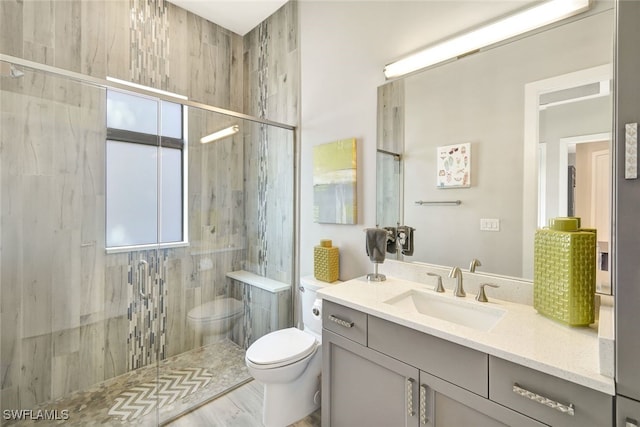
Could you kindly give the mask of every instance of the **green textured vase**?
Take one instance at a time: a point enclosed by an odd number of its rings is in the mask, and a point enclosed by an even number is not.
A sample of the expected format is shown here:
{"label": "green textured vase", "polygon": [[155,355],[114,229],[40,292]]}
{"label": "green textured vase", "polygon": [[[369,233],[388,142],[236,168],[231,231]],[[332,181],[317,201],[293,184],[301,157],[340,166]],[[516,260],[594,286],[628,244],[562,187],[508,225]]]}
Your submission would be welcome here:
{"label": "green textured vase", "polygon": [[[594,230],[578,229],[574,231],[565,231],[545,228],[536,231],[534,243],[534,308],[541,314],[572,326],[585,326],[595,322],[595,312],[594,305],[596,277],[596,234]],[[555,224],[563,224],[556,228],[571,229],[570,221],[556,221]]]}

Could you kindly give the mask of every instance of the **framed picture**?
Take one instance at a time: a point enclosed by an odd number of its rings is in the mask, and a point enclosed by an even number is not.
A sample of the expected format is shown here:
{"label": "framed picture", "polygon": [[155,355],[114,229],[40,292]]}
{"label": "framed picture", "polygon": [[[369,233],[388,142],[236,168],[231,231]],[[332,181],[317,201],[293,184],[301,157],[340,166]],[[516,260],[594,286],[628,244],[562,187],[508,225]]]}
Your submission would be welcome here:
{"label": "framed picture", "polygon": [[344,224],[357,224],[357,211],[356,180],[357,173],[356,138],[351,138],[330,143],[317,145],[313,150],[313,159],[314,169],[313,174],[314,214],[314,222],[321,223]]}
{"label": "framed picture", "polygon": [[445,189],[448,188],[467,188],[471,186],[471,143],[460,144],[437,147],[437,187]]}

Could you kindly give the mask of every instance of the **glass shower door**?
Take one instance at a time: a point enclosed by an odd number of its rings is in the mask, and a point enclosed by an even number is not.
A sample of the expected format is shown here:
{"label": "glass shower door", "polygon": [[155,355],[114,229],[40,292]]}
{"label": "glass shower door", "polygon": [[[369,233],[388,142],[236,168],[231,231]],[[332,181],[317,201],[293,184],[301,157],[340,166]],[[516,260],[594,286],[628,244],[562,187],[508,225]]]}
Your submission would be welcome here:
{"label": "glass shower door", "polygon": [[[128,252],[107,253],[106,218],[106,89],[58,75],[2,63],[2,68],[19,70],[0,77],[0,246],[0,393],[1,425],[62,422],[71,426],[120,423],[137,415],[146,415],[143,424],[157,425],[156,398],[146,396],[146,408],[135,407],[128,392],[145,381],[141,370],[136,370],[156,351],[145,345],[140,353],[136,343],[155,340],[153,334],[142,332],[150,320],[136,317],[134,311],[150,304],[148,283],[139,279],[151,275],[152,265],[148,259]],[[148,384],[155,380],[156,370],[152,363]]]}
{"label": "glass shower door", "polygon": [[[243,359],[246,346],[267,332],[292,325],[292,288],[273,292],[229,279],[228,273],[240,271],[288,284],[294,284],[294,140],[293,131],[205,108],[197,108],[151,96],[78,80],[78,76],[50,68],[45,72],[0,61],[0,415],[0,425],[21,425],[41,421],[61,421],[70,426],[136,424],[158,426],[250,379]],[[123,96],[109,96],[109,92],[142,98],[155,112],[149,113],[136,104],[113,110],[114,103],[123,103]],[[233,133],[210,143],[202,142],[208,135],[230,127]],[[218,326],[201,328],[210,320]]]}
{"label": "glass shower door", "polygon": [[127,273],[128,330],[127,341],[127,371],[138,377],[115,398],[115,403],[108,413],[122,421],[156,425],[160,420],[161,414],[175,414],[174,408],[193,378],[187,373],[173,369],[172,362],[166,360],[168,317],[168,288],[177,286],[177,277],[169,278],[169,251],[187,246],[186,225],[183,219],[185,182],[182,177],[186,157],[183,134],[183,106],[140,94],[108,90],[106,173],[106,224],[108,252],[115,257],[126,257]]}

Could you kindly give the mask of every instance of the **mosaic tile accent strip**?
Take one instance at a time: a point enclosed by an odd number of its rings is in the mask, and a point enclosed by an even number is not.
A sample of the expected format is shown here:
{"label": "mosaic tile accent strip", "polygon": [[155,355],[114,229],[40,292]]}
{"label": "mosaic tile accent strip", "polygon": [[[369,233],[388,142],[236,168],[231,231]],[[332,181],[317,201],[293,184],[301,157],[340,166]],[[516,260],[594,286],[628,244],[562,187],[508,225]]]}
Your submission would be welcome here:
{"label": "mosaic tile accent strip", "polygon": [[128,297],[129,305],[127,314],[129,322],[129,333],[127,338],[128,350],[128,363],[127,367],[129,371],[151,364],[166,357],[167,305],[167,298],[168,292],[165,285],[166,265],[168,258],[167,249],[160,251],[141,251],[129,253],[128,269]]}
{"label": "mosaic tile accent strip", "polygon": [[157,381],[150,382],[132,388],[115,398],[116,402],[107,413],[124,421],[129,421],[148,414],[157,407],[161,408],[196,391],[210,382],[213,377],[205,368],[192,368],[172,371],[160,377]]}
{"label": "mosaic tile accent strip", "polygon": [[235,279],[230,279],[230,296],[242,301],[244,305],[244,315],[232,332],[231,340],[246,349],[258,339],[270,332],[292,326],[289,319],[291,303],[291,289],[286,289],[275,293]]}
{"label": "mosaic tile accent strip", "polygon": [[167,88],[170,74],[169,69],[169,26],[166,0],[130,0],[130,47],[130,71],[132,81],[138,83],[152,87],[163,89]]}
{"label": "mosaic tile accent strip", "polygon": [[[258,211],[257,238],[259,243],[258,266],[258,275],[267,276],[267,255],[268,247],[267,224],[268,177],[269,173],[268,166],[268,130],[266,125],[260,124],[258,134],[258,196],[259,200],[258,205]],[[259,117],[266,117],[268,97],[268,46],[269,34],[267,22],[262,22],[259,27],[258,40],[259,47],[258,64],[258,99]]]}

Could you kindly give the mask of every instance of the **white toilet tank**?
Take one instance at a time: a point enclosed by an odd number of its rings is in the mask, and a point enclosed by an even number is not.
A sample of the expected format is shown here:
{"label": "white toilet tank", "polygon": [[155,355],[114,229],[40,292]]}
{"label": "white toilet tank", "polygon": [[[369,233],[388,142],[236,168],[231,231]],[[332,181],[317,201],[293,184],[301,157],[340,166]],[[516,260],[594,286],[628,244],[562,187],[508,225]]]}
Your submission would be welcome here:
{"label": "white toilet tank", "polygon": [[[322,334],[322,318],[318,316],[313,316],[313,307],[314,303],[317,298],[317,291],[323,287],[330,286],[331,283],[326,282],[315,279],[313,276],[305,276],[300,279],[301,308],[303,321],[304,325],[304,329],[320,335]],[[339,281],[335,281],[334,283],[339,283]]]}

